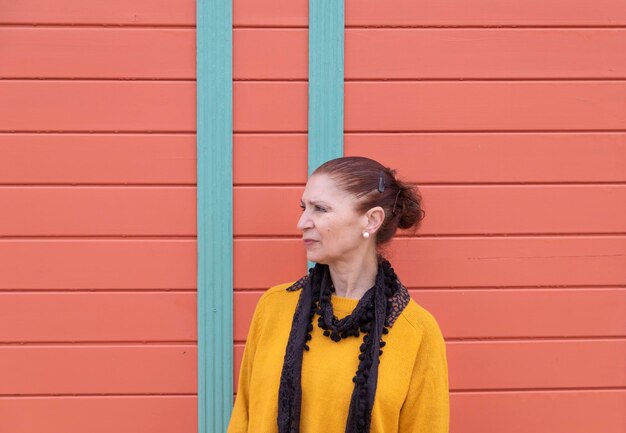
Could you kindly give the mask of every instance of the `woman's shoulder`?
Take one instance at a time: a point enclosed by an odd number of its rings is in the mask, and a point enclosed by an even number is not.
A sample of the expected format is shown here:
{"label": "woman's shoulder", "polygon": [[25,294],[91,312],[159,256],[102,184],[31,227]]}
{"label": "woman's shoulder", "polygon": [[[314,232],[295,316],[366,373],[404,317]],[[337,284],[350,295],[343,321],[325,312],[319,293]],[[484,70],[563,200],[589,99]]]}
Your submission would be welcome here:
{"label": "woman's shoulder", "polygon": [[297,280],[285,283],[281,283],[270,287],[270,288],[265,291],[262,297],[271,297],[277,294],[285,294],[292,291],[293,290],[287,290],[292,288],[297,281]]}
{"label": "woman's shoulder", "polygon": [[430,338],[442,341],[444,340],[440,325],[434,315],[428,310],[411,298],[409,302],[404,309],[400,316],[405,323],[412,327],[420,339],[426,338]]}
{"label": "woman's shoulder", "polygon": [[282,323],[283,321],[288,322],[293,315],[293,311],[295,310],[299,296],[300,291],[289,290],[295,282],[288,282],[275,285],[264,291],[256,304],[253,316],[253,322],[257,323],[261,326],[266,323],[271,322],[275,324],[278,322]]}
{"label": "woman's shoulder", "polygon": [[299,296],[299,290],[293,290],[293,286],[300,280],[277,284],[271,287],[264,292],[259,300],[259,305],[263,304],[263,305],[267,306],[274,305],[279,305],[284,302],[286,298],[290,298],[294,297],[297,299]]}

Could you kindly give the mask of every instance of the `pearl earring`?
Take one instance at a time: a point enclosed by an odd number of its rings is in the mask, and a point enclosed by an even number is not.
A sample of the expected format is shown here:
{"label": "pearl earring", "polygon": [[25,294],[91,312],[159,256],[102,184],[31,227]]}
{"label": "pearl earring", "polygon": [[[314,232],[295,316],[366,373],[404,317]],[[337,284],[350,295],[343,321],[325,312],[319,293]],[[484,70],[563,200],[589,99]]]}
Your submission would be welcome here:
{"label": "pearl earring", "polygon": [[370,236],[369,232],[365,231],[362,234],[363,238],[367,239],[367,238],[371,237]]}

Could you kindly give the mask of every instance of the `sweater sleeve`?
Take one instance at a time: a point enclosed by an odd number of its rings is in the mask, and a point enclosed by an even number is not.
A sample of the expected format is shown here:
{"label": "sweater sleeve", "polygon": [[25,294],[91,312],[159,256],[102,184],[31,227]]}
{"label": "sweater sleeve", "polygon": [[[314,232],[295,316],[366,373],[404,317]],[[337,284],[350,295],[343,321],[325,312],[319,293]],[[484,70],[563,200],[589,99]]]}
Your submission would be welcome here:
{"label": "sweater sleeve", "polygon": [[248,433],[250,393],[250,382],[254,358],[260,333],[263,301],[265,296],[262,296],[256,306],[248,333],[241,364],[237,389],[237,394],[231,416],[228,428],[226,433]]}
{"label": "sweater sleeve", "polygon": [[414,366],[407,396],[400,411],[399,428],[399,433],[449,433],[449,391],[447,359],[445,341],[438,324],[432,315],[428,315],[422,326],[422,338]]}

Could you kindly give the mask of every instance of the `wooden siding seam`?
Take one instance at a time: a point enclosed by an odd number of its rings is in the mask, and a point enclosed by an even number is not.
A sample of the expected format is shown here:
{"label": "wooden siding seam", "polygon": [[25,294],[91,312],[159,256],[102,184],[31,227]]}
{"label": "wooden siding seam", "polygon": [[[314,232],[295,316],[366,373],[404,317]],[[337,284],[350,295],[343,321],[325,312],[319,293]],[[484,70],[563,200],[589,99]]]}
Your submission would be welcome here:
{"label": "wooden siding seam", "polygon": [[[602,25],[598,24],[590,25],[496,25],[456,25],[452,24],[444,25],[361,25],[347,24],[344,29],[358,29],[374,31],[380,29],[390,30],[421,29],[444,30],[450,29],[459,30],[469,29],[488,30],[561,29],[601,30],[606,29],[626,29],[626,25]],[[41,29],[55,29],[59,28],[72,29],[96,29],[105,30],[128,29],[150,29],[165,30],[169,29],[176,30],[182,29],[197,30],[197,26],[191,24],[187,25],[157,24],[111,24],[107,23],[97,24],[73,23],[0,23],[0,29],[4,28]],[[306,30],[310,27],[306,25],[257,24],[253,25],[235,24],[232,29],[301,29]]]}
{"label": "wooden siding seam", "polygon": [[[479,83],[523,83],[527,82],[536,83],[591,83],[595,82],[610,83],[619,83],[626,82],[626,75],[622,77],[596,77],[592,76],[578,77],[525,77],[521,78],[507,77],[500,77],[442,78],[431,77],[421,78],[368,78],[360,77],[344,78],[344,83],[370,84],[403,83],[462,83],[466,84]],[[141,83],[145,82],[154,83],[196,83],[196,78],[161,78],[139,77],[81,77],[77,78],[69,77],[25,77],[13,76],[0,78],[0,83],[23,82],[43,83],[50,82],[81,83]],[[308,78],[291,78],[287,77],[275,78],[234,78],[232,83],[244,83],[248,84],[263,83],[283,84],[296,83],[308,83]]]}
{"label": "wooden siding seam", "polygon": [[494,388],[464,389],[450,388],[450,393],[461,394],[492,393],[515,393],[540,392],[560,392],[565,391],[569,392],[592,391],[605,391],[626,390],[626,387],[622,386],[581,386],[579,387],[540,387],[518,388]]}
{"label": "wooden siding seam", "polygon": [[30,23],[26,24],[16,23],[0,23],[0,29],[7,28],[16,28],[36,30],[39,29],[56,29],[61,28],[70,29],[96,29],[106,31],[106,30],[129,29],[153,29],[164,30],[171,29],[175,30],[182,29],[196,29],[196,25],[171,25],[165,24],[161,25],[157,24],[92,24],[70,23]]}
{"label": "wooden siding seam", "polygon": [[[439,135],[484,134],[496,135],[501,134],[613,134],[626,132],[626,128],[570,129],[554,128],[556,129],[528,129],[524,130],[514,129],[492,129],[488,130],[478,129],[470,130],[460,129],[442,130],[438,129],[406,130],[345,130],[343,135],[426,135],[435,134]],[[19,130],[5,129],[0,131],[0,135],[20,134],[25,135],[110,135],[118,133],[122,135],[141,135],[146,136],[157,135],[195,135],[197,131],[171,130],[58,130]],[[276,135],[307,135],[307,130],[251,130],[235,130],[233,136]]]}

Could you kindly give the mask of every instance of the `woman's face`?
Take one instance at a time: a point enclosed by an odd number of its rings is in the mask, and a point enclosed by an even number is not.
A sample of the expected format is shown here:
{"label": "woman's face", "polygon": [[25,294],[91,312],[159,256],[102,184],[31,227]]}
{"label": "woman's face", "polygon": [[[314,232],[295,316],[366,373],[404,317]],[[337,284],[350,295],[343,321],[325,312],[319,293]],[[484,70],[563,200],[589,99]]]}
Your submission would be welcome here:
{"label": "woman's face", "polygon": [[362,234],[367,224],[367,217],[356,213],[354,209],[354,197],[338,188],[330,176],[323,174],[317,174],[310,177],[306,185],[301,201],[301,205],[303,212],[297,224],[297,228],[303,233],[303,238],[308,260],[323,264],[330,264],[339,260],[348,260],[357,252],[367,246]]}

